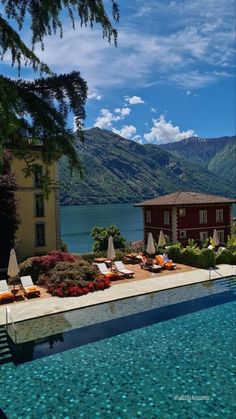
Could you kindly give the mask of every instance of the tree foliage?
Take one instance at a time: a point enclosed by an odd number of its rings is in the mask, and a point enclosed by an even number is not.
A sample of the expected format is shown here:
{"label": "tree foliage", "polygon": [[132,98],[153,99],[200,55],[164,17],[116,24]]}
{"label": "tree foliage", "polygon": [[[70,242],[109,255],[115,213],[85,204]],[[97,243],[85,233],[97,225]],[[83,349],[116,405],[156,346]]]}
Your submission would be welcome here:
{"label": "tree foliage", "polygon": [[114,249],[121,249],[125,248],[126,244],[126,242],[120,231],[118,227],[117,227],[113,225],[112,226],[106,227],[94,227],[91,233],[91,235],[94,241],[93,248],[93,252],[106,251],[108,248],[108,240],[111,235],[113,238]]}
{"label": "tree foliage", "polygon": [[16,185],[16,181],[14,175],[10,171],[10,164],[11,158],[10,154],[5,152],[3,155],[3,159],[2,172],[0,175],[0,203],[1,201],[0,210],[0,250],[1,248],[0,257],[0,268],[6,268],[8,263],[10,251],[11,248],[14,247],[14,243],[15,233],[18,227],[19,223],[19,219],[17,211],[17,201],[15,195]]}
{"label": "tree foliage", "polygon": [[[78,71],[74,71],[69,74],[62,74],[58,75],[52,72],[47,65],[41,62],[34,52],[34,46],[39,42],[44,49],[43,39],[47,36],[55,34],[59,31],[61,38],[63,34],[63,23],[62,16],[68,15],[75,29],[76,18],[82,26],[89,26],[93,28],[94,24],[99,24],[102,29],[103,37],[107,38],[109,42],[113,40],[116,46],[117,40],[117,32],[108,16],[103,0],[52,0],[48,1],[42,0],[1,0],[3,13],[0,17],[0,57],[3,61],[6,53],[10,53],[12,66],[17,66],[20,75],[22,64],[32,67],[34,71],[39,73],[39,77],[32,81],[25,80],[21,78],[15,79],[0,75],[0,145],[2,149],[10,144],[16,155],[28,163],[28,169],[32,167],[29,157],[32,143],[42,144],[42,156],[44,163],[48,165],[62,155],[67,155],[71,168],[81,169],[79,160],[75,150],[73,133],[67,126],[67,118],[70,111],[76,115],[77,132],[83,139],[82,130],[85,115],[85,105],[87,93],[87,85]],[[26,22],[30,29],[32,45],[28,48],[18,33],[23,27]],[[112,16],[115,22],[119,22],[119,10],[118,5],[115,1],[111,0]],[[12,26],[9,22],[13,22]]]}

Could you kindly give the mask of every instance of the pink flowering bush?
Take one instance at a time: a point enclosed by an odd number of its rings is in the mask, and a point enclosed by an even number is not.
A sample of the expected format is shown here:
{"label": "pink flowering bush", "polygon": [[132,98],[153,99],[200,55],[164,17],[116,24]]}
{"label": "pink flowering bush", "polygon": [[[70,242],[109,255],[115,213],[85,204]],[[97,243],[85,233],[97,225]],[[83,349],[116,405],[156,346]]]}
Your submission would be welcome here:
{"label": "pink flowering bush", "polygon": [[63,297],[76,296],[80,296],[99,290],[103,290],[111,285],[110,279],[99,276],[97,269],[88,262],[79,257],[66,252],[58,251],[52,251],[48,255],[33,257],[28,259],[20,265],[20,276],[31,275],[34,282],[46,288],[48,292],[55,296]]}
{"label": "pink flowering bush", "polygon": [[52,284],[48,286],[48,292],[49,292],[54,296],[62,297],[79,296],[85,295],[89,293],[90,292],[98,291],[99,290],[104,290],[105,288],[109,288],[111,284],[110,280],[106,278],[102,278],[98,277],[93,282],[91,281],[87,282],[87,284],[69,280],[66,280],[63,282],[55,284]]}
{"label": "pink flowering bush", "polygon": [[74,262],[78,257],[75,256],[67,252],[57,251],[51,251],[48,255],[40,256],[36,256],[29,258],[20,264],[19,267],[20,269],[19,276],[31,275],[33,282],[41,283],[45,280],[43,278],[48,275],[51,269],[55,267],[57,263],[62,261],[69,262]]}

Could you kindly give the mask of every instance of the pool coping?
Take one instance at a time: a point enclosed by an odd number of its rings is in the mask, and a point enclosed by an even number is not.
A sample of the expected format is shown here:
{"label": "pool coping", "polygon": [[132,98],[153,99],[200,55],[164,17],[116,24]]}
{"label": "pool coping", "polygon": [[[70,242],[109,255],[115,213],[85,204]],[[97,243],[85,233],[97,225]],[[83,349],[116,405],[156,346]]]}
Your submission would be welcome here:
{"label": "pool coping", "polygon": [[[166,290],[209,281],[209,270],[199,269],[191,270],[193,271],[173,273],[164,277],[156,276],[146,279],[118,284],[103,291],[99,291],[78,297],[67,297],[63,298],[55,297],[51,297],[40,300],[26,300],[20,304],[12,305],[5,305],[0,307],[0,325],[6,324],[6,307],[10,308],[11,315],[15,323],[40,317],[44,317],[56,314],[85,308],[134,297],[149,294],[155,292]],[[220,279],[220,277],[236,276],[236,265],[219,265],[216,270],[212,270],[210,280]]]}

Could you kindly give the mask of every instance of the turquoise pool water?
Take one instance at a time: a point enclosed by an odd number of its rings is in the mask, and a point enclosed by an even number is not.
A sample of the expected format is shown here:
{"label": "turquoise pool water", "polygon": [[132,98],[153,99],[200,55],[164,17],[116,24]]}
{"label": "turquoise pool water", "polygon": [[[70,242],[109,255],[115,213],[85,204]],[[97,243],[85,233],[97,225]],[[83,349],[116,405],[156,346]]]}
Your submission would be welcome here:
{"label": "turquoise pool water", "polygon": [[161,418],[233,418],[236,406],[235,387],[235,324],[236,302],[233,301],[155,324],[59,353],[16,366],[12,363],[0,366],[0,406],[8,418],[46,418],[71,418],[101,419],[112,418],[143,418],[148,419]]}

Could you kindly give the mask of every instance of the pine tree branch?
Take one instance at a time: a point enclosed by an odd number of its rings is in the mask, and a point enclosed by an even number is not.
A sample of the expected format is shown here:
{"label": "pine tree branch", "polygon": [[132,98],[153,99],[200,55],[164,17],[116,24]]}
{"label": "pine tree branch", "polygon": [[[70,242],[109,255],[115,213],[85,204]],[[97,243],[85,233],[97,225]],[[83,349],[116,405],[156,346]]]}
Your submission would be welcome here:
{"label": "pine tree branch", "polygon": [[38,71],[41,73],[45,73],[52,74],[48,66],[40,61],[38,57],[29,49],[21,39],[17,32],[9,25],[7,21],[0,16],[0,58],[2,61],[7,50],[10,50],[12,59],[12,66],[17,64],[19,72],[20,70],[22,61],[24,58],[24,65],[32,65],[34,71]]}
{"label": "pine tree branch", "polygon": [[77,126],[78,132],[83,138],[82,127],[82,121],[85,117],[85,112],[84,107],[86,99],[87,89],[87,85],[78,72],[73,72],[70,74],[62,75],[39,79],[33,82],[21,80],[13,80],[0,75],[0,92],[12,92],[11,97],[7,94],[0,96],[0,108],[5,110],[5,116],[12,120],[13,130],[8,130],[7,135],[1,132],[1,126],[5,126],[1,122],[2,115],[0,115],[0,143],[5,143],[7,139],[11,144],[16,153],[22,158],[29,152],[34,141],[29,143],[27,135],[41,144],[42,159],[46,164],[50,164],[62,155],[67,155],[71,168],[75,168],[81,171],[81,168],[74,144],[75,139],[71,130],[67,129],[67,117],[69,112],[72,111],[78,116],[77,121]]}
{"label": "pine tree branch", "polygon": [[[102,26],[103,36],[107,38],[110,43],[112,38],[116,46],[117,42],[117,30],[113,27],[104,7],[103,0],[52,0],[48,1],[42,0],[2,0],[2,2],[5,6],[5,10],[7,17],[16,20],[21,30],[27,13],[31,16],[31,24],[30,28],[32,33],[32,44],[40,43],[43,48],[43,39],[45,36],[55,34],[59,28],[60,36],[62,36],[62,19],[60,15],[62,11],[66,11],[72,22],[72,26],[75,27],[75,19],[79,18],[81,26],[88,26],[92,27],[96,22]],[[112,16],[115,22],[119,22],[119,10],[117,2],[115,0],[111,0],[112,10]]]}

